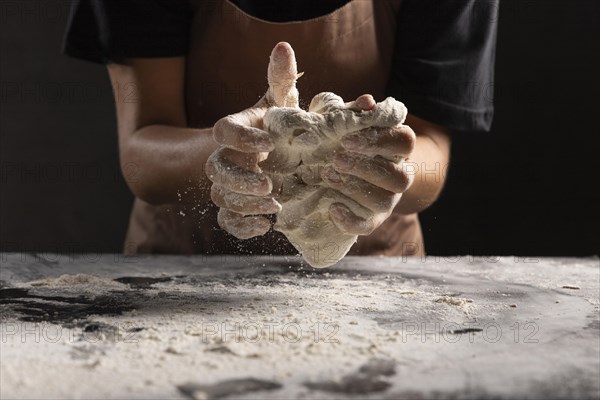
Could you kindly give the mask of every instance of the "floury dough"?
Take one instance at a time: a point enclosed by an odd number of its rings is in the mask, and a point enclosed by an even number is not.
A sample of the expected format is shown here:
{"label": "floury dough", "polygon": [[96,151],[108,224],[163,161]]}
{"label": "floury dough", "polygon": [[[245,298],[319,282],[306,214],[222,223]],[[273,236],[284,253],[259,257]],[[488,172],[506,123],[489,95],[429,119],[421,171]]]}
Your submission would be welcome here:
{"label": "floury dough", "polygon": [[[302,73],[298,74],[294,51],[288,43],[282,42],[276,45],[271,55],[267,73],[269,86],[265,99],[272,105],[263,116],[263,127],[274,139],[274,151],[260,154],[260,168],[272,181],[272,195],[279,204],[271,204],[265,208],[249,207],[253,210],[261,209],[259,214],[276,213],[275,230],[282,232],[303,256],[310,265],[319,268],[330,266],[336,263],[348,253],[357,236],[342,233],[330,219],[329,208],[333,203],[342,203],[358,216],[367,220],[373,213],[348,197],[328,187],[321,178],[321,172],[332,164],[336,153],[343,151],[340,140],[347,134],[369,128],[389,128],[401,125],[406,118],[407,110],[403,104],[390,97],[368,110],[347,107],[342,98],[330,92],[320,93],[313,98],[307,112],[299,107],[299,93],[295,83]],[[221,227],[241,240],[256,236],[254,223],[265,225],[265,233],[270,227],[265,219],[243,214],[245,220],[239,223],[240,211],[253,196],[231,192],[213,184],[213,193],[235,207],[236,211],[220,208],[217,221]],[[214,168],[235,169],[248,186],[253,186],[256,174],[219,160]]]}
{"label": "floury dough", "polygon": [[329,206],[334,203],[342,203],[358,216],[368,219],[370,211],[346,196],[327,187],[319,175],[326,165],[331,164],[336,153],[342,150],[341,138],[347,134],[371,127],[386,128],[401,125],[406,118],[407,109],[401,102],[389,97],[369,111],[356,111],[346,107],[342,98],[332,93],[325,92],[314,97],[307,112],[297,107],[272,107],[266,113],[263,120],[265,129],[275,137],[275,148],[259,166],[273,179],[274,195],[283,208],[277,215],[277,220],[274,229],[284,234],[311,266],[318,268],[328,267],[336,263],[345,256],[358,237],[342,233],[329,217]]}

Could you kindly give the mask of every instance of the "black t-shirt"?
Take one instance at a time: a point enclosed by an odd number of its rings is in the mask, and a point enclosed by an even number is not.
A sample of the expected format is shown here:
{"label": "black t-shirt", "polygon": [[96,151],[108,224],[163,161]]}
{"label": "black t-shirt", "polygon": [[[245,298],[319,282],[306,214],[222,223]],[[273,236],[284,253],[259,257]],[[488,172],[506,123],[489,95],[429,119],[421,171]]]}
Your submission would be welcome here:
{"label": "black t-shirt", "polygon": [[[497,18],[499,0],[403,0],[397,20],[397,38],[390,79],[387,92],[407,104],[412,114],[456,131],[489,131],[493,115],[493,92]],[[128,57],[167,57],[186,56],[188,49],[192,10],[188,0],[77,0],[72,3],[71,13],[63,45],[65,54],[97,63],[117,62]],[[277,22],[308,19],[328,14],[351,0],[227,0],[232,2],[249,14],[262,19]]]}

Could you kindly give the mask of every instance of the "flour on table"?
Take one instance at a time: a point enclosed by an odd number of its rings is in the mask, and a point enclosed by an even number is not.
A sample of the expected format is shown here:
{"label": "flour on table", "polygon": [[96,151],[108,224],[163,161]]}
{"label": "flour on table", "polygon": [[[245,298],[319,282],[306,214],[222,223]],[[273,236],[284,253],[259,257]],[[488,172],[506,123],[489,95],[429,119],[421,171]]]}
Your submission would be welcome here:
{"label": "flour on table", "polygon": [[49,289],[56,288],[60,288],[63,290],[67,290],[71,289],[79,291],[84,291],[87,289],[91,292],[95,292],[109,290],[128,290],[130,286],[116,281],[87,274],[75,274],[73,275],[65,274],[55,278],[48,278],[29,282],[28,285],[35,287],[44,287]]}
{"label": "flour on table", "polygon": [[472,306],[473,300],[471,299],[463,298],[451,296],[442,296],[434,300],[437,303],[442,303],[458,307],[460,309],[466,314],[468,315],[472,312],[473,304]]}

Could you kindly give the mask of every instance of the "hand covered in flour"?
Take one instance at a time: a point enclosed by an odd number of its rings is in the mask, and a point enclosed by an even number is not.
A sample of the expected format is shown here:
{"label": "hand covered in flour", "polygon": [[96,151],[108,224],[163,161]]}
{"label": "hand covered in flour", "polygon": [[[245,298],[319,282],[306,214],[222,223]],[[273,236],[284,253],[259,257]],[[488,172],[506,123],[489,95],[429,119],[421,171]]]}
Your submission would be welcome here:
{"label": "hand covered in flour", "polygon": [[218,121],[213,128],[214,139],[221,145],[209,158],[206,165],[207,176],[213,183],[211,190],[211,199],[219,207],[218,222],[221,227],[239,239],[246,239],[265,234],[271,228],[271,220],[264,215],[278,213],[282,206],[272,197],[273,183],[270,177],[263,173],[258,163],[266,158],[267,154],[274,149],[274,142],[268,133],[263,130],[263,116],[270,106],[285,107],[298,107],[298,92],[295,86],[298,76],[295,55],[288,43],[278,43],[272,52],[268,69],[269,88],[266,94],[256,105],[239,113],[227,116]]}
{"label": "hand covered in flour", "polygon": [[[330,217],[336,226],[344,233],[354,235],[369,235],[389,217],[398,203],[402,194],[412,185],[413,175],[407,171],[405,161],[413,151],[416,141],[416,134],[407,124],[394,127],[381,128],[373,127],[346,134],[341,141],[343,149],[334,158],[334,162],[323,169],[321,176],[327,185],[355,201],[369,211],[367,217],[358,216],[342,203],[334,203],[329,207]],[[376,104],[371,96],[361,96],[357,101],[348,106],[365,110],[373,108]]]}

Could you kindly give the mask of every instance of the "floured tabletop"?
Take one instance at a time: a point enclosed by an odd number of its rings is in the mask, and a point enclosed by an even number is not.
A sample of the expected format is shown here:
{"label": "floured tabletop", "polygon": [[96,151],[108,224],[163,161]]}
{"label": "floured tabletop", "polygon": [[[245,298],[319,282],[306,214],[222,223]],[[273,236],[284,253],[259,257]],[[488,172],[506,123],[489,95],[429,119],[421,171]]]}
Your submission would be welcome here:
{"label": "floured tabletop", "polygon": [[476,258],[468,257],[413,259],[370,257],[347,257],[334,267],[319,271],[303,264],[299,258],[269,257],[135,256],[108,255],[0,254],[0,301],[1,323],[0,358],[0,398],[181,399],[197,398],[324,399],[355,398],[399,399],[498,398],[600,398],[600,265],[598,259],[570,259]]}

